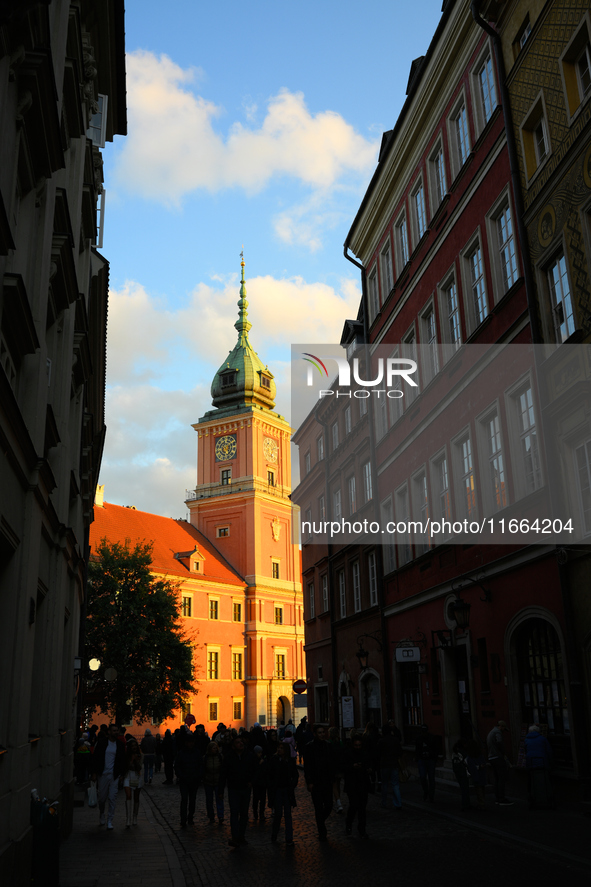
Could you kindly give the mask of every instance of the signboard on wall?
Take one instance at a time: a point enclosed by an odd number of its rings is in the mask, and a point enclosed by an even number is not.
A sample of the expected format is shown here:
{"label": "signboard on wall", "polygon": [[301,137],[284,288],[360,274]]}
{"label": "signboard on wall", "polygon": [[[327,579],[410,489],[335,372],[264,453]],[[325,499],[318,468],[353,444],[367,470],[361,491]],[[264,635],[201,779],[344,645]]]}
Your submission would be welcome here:
{"label": "signboard on wall", "polygon": [[353,696],[341,696],[342,718],[342,727],[348,729],[354,727],[354,713]]}
{"label": "signboard on wall", "polygon": [[419,662],[421,658],[421,652],[419,647],[413,646],[401,646],[396,648],[396,662]]}

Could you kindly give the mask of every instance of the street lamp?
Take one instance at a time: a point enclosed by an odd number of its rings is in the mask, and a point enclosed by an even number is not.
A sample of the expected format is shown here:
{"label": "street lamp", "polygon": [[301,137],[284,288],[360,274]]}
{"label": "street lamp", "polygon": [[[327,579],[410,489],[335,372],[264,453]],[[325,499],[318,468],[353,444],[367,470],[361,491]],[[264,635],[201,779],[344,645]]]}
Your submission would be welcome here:
{"label": "street lamp", "polygon": [[365,671],[367,669],[368,665],[369,652],[362,647],[361,641],[358,641],[359,645],[359,648],[356,654],[360,664],[361,672]]}
{"label": "street lamp", "polygon": [[466,629],[469,623],[470,605],[459,597],[450,605],[451,615],[456,623],[458,628],[462,629]]}

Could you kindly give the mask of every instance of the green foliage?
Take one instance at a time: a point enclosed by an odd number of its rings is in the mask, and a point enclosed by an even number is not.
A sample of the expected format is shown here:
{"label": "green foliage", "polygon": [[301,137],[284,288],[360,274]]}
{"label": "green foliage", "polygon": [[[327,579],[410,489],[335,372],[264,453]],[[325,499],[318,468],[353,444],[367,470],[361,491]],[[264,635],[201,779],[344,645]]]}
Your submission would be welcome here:
{"label": "green foliage", "polygon": [[155,578],[151,573],[152,547],[151,543],[137,543],[133,549],[103,539],[89,565],[88,597],[86,631],[86,648],[90,655],[100,658],[103,668],[115,668],[118,676],[112,681],[105,680],[101,669],[89,692],[94,703],[117,720],[130,711],[127,700],[131,700],[131,713],[136,720],[163,720],[179,709],[195,689],[192,683],[192,648],[182,626],[177,582]]}

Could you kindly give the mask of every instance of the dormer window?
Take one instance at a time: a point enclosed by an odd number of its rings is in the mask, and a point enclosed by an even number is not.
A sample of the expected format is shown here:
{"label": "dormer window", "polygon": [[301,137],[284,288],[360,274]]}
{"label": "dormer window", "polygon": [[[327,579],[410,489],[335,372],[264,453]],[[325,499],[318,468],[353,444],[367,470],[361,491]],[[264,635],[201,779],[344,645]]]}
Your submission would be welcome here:
{"label": "dormer window", "polygon": [[235,386],[236,382],[236,370],[230,370],[221,374],[221,385],[222,389],[230,388]]}
{"label": "dormer window", "polygon": [[263,373],[261,373],[261,387],[266,388],[264,389],[270,390],[271,386],[271,378]]}

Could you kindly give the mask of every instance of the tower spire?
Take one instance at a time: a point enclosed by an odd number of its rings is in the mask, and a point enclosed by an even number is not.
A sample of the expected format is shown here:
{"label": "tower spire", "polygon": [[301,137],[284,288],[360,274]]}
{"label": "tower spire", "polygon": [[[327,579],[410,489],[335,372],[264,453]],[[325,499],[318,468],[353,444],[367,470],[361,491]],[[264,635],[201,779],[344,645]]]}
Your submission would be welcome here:
{"label": "tower spire", "polygon": [[240,254],[241,260],[241,277],[240,298],[237,304],[239,308],[238,319],[234,326],[238,332],[238,339],[241,344],[248,345],[248,331],[251,329],[252,325],[247,319],[248,314],[247,310],[248,304],[246,297],[246,289],[244,271],[245,266],[243,249]]}

